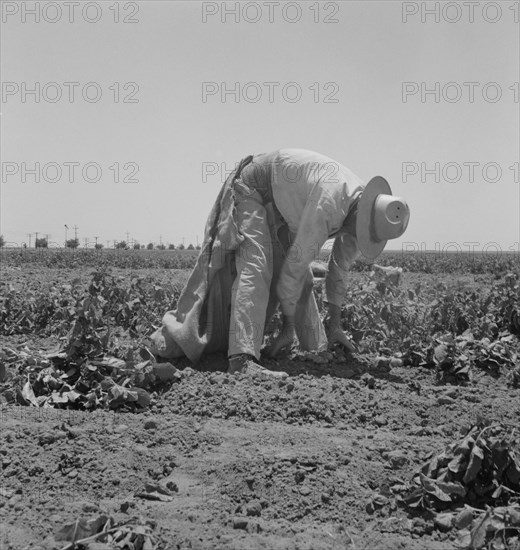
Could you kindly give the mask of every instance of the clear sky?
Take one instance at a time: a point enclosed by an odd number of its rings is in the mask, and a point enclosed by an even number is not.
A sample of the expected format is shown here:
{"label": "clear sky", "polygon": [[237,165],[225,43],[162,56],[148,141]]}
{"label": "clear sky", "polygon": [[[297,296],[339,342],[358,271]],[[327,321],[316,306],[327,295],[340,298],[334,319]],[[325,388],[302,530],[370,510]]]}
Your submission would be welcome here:
{"label": "clear sky", "polygon": [[[101,1],[69,7],[57,2],[4,2],[1,39],[2,103],[2,143],[1,232],[9,242],[28,241],[27,233],[51,234],[50,240],[62,244],[67,223],[69,239],[76,224],[80,240],[122,240],[129,236],[141,242],[190,243],[202,238],[205,221],[227,170],[246,155],[286,147],[313,149],[342,163],[366,181],[378,174],[387,178],[394,194],[406,197],[412,211],[408,230],[402,238],[388,243],[387,249],[399,249],[406,243],[422,243],[428,249],[453,243],[499,244],[503,249],[518,248],[520,230],[519,137],[519,45],[518,2],[499,1],[501,13],[482,4],[458,10],[454,2],[441,2],[436,23],[435,2],[364,1],[322,2],[244,2],[237,16],[223,11],[234,9],[236,2],[160,1],[125,2]],[[85,181],[82,174],[87,163],[97,163],[101,171],[99,182]],[[138,181],[116,182],[115,163],[119,163],[119,177]],[[85,172],[92,181],[97,178],[94,164]],[[35,182],[34,165],[40,162],[40,183]],[[239,96],[220,93],[238,86]],[[39,82],[38,94],[24,94]],[[61,181],[50,181],[57,177],[56,164],[62,172]],[[74,162],[74,182],[67,181]]]}

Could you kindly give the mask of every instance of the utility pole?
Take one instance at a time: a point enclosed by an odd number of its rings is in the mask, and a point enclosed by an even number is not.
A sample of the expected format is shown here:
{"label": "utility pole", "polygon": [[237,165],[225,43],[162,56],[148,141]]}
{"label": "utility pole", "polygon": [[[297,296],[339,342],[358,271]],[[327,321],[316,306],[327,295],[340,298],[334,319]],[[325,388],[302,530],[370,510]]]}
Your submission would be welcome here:
{"label": "utility pole", "polygon": [[29,248],[31,248],[31,243],[32,233],[30,233],[26,235],[29,237]]}
{"label": "utility pole", "polygon": [[38,236],[38,232],[35,232],[35,249],[37,246]]}
{"label": "utility pole", "polygon": [[128,229],[126,232],[126,243],[130,244],[129,243],[130,239]]}
{"label": "utility pole", "polygon": [[68,227],[65,223],[64,228],[65,226],[65,246],[66,248],[67,238],[67,233]]}
{"label": "utility pole", "polygon": [[88,238],[84,238],[84,245],[86,249],[88,245]]}
{"label": "utility pole", "polygon": [[93,237],[95,238],[95,246],[97,249],[98,239],[99,237],[97,236]]}
{"label": "utility pole", "polygon": [[76,241],[78,240],[77,235],[78,229],[79,229],[77,225],[75,225],[74,228],[75,235],[75,239]]}

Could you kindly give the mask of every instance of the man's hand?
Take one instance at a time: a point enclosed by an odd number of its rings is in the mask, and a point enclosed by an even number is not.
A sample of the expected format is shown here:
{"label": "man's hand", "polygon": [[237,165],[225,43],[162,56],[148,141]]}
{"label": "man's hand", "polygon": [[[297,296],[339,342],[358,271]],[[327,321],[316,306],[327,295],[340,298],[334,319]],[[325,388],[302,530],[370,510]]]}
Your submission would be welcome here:
{"label": "man's hand", "polygon": [[354,345],[350,341],[346,335],[342,330],[340,325],[341,311],[340,307],[332,303],[328,303],[329,322],[328,323],[328,333],[327,335],[329,343],[338,343],[344,347],[350,352],[352,353],[357,351]]}
{"label": "man's hand", "polygon": [[293,316],[283,316],[283,326],[281,331],[268,351],[268,355],[271,357],[274,357],[278,355],[283,351],[288,352],[293,344],[295,337],[295,322]]}
{"label": "man's hand", "polygon": [[339,327],[335,327],[329,330],[328,341],[330,343],[338,343],[346,348],[349,352],[353,353],[357,351],[354,345],[350,341],[344,332]]}

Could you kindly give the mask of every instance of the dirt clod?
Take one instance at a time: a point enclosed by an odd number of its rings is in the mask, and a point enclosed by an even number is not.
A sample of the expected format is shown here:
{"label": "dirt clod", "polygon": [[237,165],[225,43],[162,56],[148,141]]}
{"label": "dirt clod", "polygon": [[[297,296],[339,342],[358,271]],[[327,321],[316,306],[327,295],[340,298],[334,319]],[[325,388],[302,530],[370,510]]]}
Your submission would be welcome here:
{"label": "dirt clod", "polygon": [[234,517],[232,520],[233,529],[240,529],[244,530],[246,529],[248,525],[248,521],[246,518],[240,517]]}
{"label": "dirt clod", "polygon": [[261,504],[259,500],[252,500],[246,504],[244,510],[247,516],[260,516],[261,514],[262,508]]}

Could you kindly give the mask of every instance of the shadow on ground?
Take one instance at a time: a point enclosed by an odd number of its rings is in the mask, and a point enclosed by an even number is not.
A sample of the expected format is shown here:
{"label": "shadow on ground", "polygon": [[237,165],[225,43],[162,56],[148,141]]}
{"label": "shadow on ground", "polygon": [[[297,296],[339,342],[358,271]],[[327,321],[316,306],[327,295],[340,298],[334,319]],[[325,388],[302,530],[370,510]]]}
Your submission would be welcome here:
{"label": "shadow on ground", "polygon": [[[317,364],[309,360],[303,360],[297,357],[274,359],[262,356],[260,363],[267,368],[274,371],[284,371],[290,376],[308,375],[318,378],[328,376],[345,379],[359,380],[366,372],[377,379],[399,384],[405,382],[402,377],[383,369],[379,370],[371,365],[370,359],[350,354],[344,362],[333,361],[323,364]],[[189,367],[201,372],[227,372],[228,366],[228,359],[226,353],[214,353],[203,356],[197,364],[193,365],[189,359],[185,358],[170,361],[179,369]]]}

